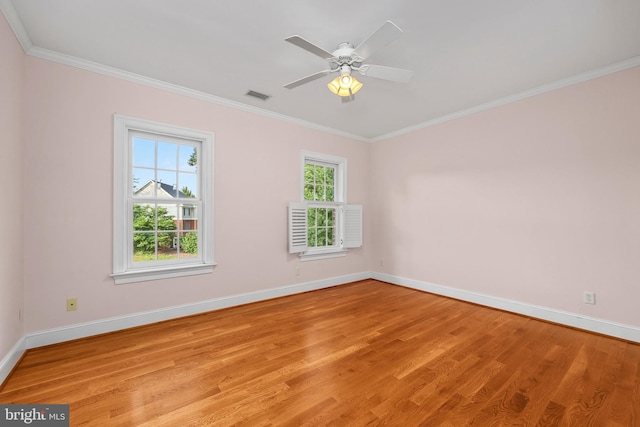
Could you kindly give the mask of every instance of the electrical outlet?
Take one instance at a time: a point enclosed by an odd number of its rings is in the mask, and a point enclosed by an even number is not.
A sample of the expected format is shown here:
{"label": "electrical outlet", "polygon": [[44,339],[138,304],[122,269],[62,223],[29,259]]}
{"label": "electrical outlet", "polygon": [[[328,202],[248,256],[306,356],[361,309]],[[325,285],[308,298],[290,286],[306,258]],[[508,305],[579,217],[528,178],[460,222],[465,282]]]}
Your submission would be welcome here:
{"label": "electrical outlet", "polygon": [[586,304],[590,304],[594,305],[595,303],[595,293],[593,292],[585,291],[583,295],[585,305]]}
{"label": "electrical outlet", "polygon": [[71,298],[67,299],[67,311],[73,311],[77,309],[77,298]]}
{"label": "electrical outlet", "polygon": [[380,267],[384,267],[384,262],[383,260],[379,260],[379,265]]}
{"label": "electrical outlet", "polygon": [[300,276],[301,272],[301,268],[300,267],[296,267],[295,271],[295,275],[298,276]]}

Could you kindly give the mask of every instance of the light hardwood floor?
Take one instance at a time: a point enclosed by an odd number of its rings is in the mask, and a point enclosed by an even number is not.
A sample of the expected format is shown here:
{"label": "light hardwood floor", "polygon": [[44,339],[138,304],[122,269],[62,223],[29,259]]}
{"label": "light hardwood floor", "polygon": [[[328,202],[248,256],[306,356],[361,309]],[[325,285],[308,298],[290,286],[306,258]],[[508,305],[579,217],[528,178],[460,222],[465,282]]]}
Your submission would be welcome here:
{"label": "light hardwood floor", "polygon": [[316,425],[354,426],[367,425],[413,426],[640,426],[640,345],[610,338],[371,280],[367,280],[332,288],[241,306],[28,351],[0,391],[1,403],[70,403],[71,425],[122,426],[175,426],[208,425],[283,426]]}

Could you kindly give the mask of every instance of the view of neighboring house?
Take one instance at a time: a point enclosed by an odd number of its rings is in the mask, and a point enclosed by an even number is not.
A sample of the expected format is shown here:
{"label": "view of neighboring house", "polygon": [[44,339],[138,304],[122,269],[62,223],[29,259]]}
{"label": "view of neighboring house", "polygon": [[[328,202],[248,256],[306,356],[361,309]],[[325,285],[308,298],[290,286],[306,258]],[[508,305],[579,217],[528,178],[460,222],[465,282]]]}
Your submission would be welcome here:
{"label": "view of neighboring house", "polygon": [[158,182],[154,180],[150,180],[139,188],[134,190],[134,197],[145,198],[150,198],[171,199],[176,201],[176,203],[171,203],[163,204],[163,207],[167,209],[168,215],[172,217],[176,225],[177,230],[183,230],[185,231],[197,229],[197,223],[196,208],[194,204],[186,203],[181,200],[188,202],[190,196],[177,189],[175,185]]}

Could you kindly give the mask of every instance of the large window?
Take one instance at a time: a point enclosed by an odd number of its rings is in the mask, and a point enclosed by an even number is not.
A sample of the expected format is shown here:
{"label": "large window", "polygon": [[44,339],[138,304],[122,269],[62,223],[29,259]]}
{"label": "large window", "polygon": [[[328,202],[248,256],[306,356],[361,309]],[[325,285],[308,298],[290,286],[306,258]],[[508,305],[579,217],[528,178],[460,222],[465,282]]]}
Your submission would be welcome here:
{"label": "large window", "polygon": [[114,115],[114,276],[116,283],[122,283],[210,272],[213,268],[212,203],[213,134],[123,116]]}
{"label": "large window", "polygon": [[358,205],[347,205],[346,197],[347,162],[345,158],[303,151],[301,155],[301,202],[291,202],[289,208],[289,249],[291,253],[298,253],[303,260],[341,256],[345,255],[348,248],[358,247],[362,245],[362,207]]}

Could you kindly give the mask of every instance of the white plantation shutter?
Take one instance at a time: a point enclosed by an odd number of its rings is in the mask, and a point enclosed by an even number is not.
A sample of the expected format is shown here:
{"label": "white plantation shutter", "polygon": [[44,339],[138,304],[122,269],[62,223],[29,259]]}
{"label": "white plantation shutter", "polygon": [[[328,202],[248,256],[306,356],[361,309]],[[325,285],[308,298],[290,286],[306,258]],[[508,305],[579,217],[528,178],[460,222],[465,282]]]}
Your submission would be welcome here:
{"label": "white plantation shutter", "polygon": [[290,202],[288,207],[289,235],[289,253],[300,253],[308,250],[307,235],[307,205],[304,203],[294,202]]}
{"label": "white plantation shutter", "polygon": [[343,248],[352,248],[361,247],[363,243],[362,234],[362,205],[345,205],[342,207],[343,213],[344,226],[343,231]]}

